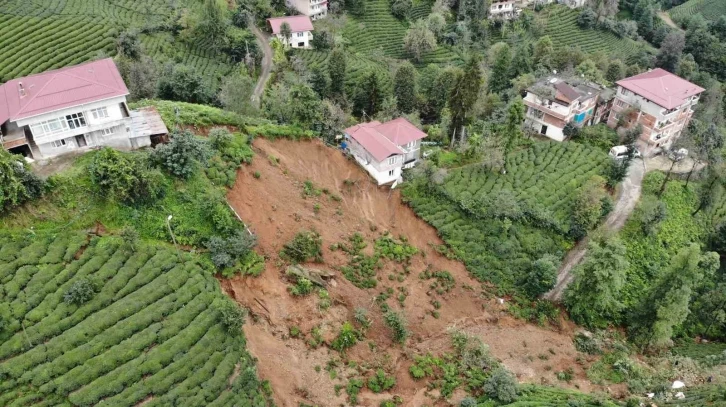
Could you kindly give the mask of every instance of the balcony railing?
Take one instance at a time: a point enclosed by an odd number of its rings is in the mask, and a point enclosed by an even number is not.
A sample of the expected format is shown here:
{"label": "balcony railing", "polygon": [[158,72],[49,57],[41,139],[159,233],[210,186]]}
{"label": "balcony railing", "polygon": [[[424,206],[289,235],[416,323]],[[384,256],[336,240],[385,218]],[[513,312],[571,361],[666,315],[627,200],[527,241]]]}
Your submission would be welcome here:
{"label": "balcony railing", "polygon": [[46,135],[37,136],[33,135],[36,144],[44,144],[74,136],[84,134],[86,134],[108,128],[118,126],[124,123],[131,121],[130,117],[124,117],[124,118],[109,120],[98,123],[88,124],[82,127],[78,127],[74,129],[69,129],[65,131]]}

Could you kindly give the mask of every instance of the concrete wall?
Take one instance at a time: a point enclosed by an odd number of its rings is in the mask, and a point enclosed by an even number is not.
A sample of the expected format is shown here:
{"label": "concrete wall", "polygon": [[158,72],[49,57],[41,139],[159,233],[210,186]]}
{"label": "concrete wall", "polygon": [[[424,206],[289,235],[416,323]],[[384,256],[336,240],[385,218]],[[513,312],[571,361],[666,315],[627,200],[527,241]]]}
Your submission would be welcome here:
{"label": "concrete wall", "polygon": [[[306,32],[292,33],[292,37],[289,45],[293,48],[309,48],[311,42],[313,38],[313,34],[309,31],[304,31]],[[275,36],[284,44],[286,44],[286,40],[284,39],[282,35],[278,34]]]}
{"label": "concrete wall", "polygon": [[[395,181],[401,176],[403,161],[403,155],[398,155],[390,157],[381,162],[378,161],[354,139],[347,137],[348,145],[349,150],[356,160],[377,182],[380,185]],[[391,158],[394,160],[389,160]]]}

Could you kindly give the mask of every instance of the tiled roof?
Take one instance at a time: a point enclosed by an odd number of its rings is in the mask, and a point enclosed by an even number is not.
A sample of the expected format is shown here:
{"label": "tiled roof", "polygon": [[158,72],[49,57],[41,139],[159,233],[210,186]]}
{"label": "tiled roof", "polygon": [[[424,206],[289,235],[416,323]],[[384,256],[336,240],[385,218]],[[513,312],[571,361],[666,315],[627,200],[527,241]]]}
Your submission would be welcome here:
{"label": "tiled roof", "polygon": [[124,96],[129,93],[112,58],[108,58],[83,64],[45,72],[11,80],[0,86],[0,124],[8,120],[14,121],[75,106],[119,96]]}
{"label": "tiled roof", "polygon": [[271,18],[267,20],[272,29],[274,34],[279,34],[283,23],[288,23],[291,29],[292,33],[298,32],[313,31],[313,26],[312,22],[308,16],[302,15],[294,16]]}
{"label": "tiled roof", "polygon": [[399,147],[404,145],[410,142],[424,138],[426,134],[419,130],[404,118],[399,118],[385,123],[381,123],[377,121],[366,123],[362,123],[345,129],[345,133],[354,139],[360,144],[379,162],[393,155],[405,154]]}
{"label": "tiled roof", "polygon": [[667,109],[672,109],[681,106],[691,97],[706,90],[661,68],[659,68],[616,82],[619,85]]}

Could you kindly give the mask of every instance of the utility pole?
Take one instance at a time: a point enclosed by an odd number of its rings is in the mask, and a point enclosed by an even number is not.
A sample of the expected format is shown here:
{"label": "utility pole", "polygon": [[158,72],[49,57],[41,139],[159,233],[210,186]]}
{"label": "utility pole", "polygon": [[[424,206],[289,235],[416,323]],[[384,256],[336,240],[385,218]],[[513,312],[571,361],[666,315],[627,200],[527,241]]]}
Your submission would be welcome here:
{"label": "utility pole", "polygon": [[182,260],[180,252],[174,235],[172,229],[170,225],[170,222],[173,217],[172,215],[169,215],[166,220],[167,226],[177,253],[180,262],[181,264]]}

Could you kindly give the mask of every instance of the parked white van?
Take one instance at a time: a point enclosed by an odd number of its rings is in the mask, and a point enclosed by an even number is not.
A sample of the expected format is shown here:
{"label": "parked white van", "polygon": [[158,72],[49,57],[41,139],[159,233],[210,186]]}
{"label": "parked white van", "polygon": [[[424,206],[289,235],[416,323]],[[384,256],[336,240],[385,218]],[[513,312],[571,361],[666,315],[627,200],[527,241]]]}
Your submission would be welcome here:
{"label": "parked white van", "polygon": [[[626,158],[628,155],[628,146],[622,145],[618,146],[613,146],[609,152],[609,156],[614,159],[619,160]],[[635,148],[633,156],[636,158],[641,158],[641,153]]]}

